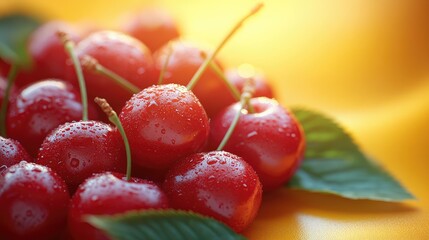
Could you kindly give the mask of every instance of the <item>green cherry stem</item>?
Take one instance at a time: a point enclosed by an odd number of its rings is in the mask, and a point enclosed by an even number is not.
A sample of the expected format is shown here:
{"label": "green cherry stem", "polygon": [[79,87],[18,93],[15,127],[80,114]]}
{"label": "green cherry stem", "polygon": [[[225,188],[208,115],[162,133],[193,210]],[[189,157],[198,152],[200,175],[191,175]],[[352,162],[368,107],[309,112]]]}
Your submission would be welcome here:
{"label": "green cherry stem", "polygon": [[82,66],[86,69],[105,76],[112,80],[120,86],[126,90],[132,93],[137,93],[141,91],[142,90],[127,80],[110,70],[102,65],[94,58],[88,55],[85,55],[82,59]]}
{"label": "green cherry stem", "polygon": [[215,57],[218,53],[229,40],[235,33],[243,24],[246,20],[255,14],[263,7],[263,3],[259,3],[246,15],[238,22],[236,24],[219,44],[215,49],[215,51],[209,55],[201,65],[187,85],[187,90],[192,90],[202,75],[209,65],[210,63]]}
{"label": "green cherry stem", "polygon": [[162,67],[158,81],[158,85],[161,85],[163,82],[165,73],[167,69],[169,61],[173,51],[172,48],[171,42],[169,43],[168,44],[168,51],[169,51],[167,55],[164,63]]}
{"label": "green cherry stem", "polygon": [[125,131],[120,121],[118,116],[105,99],[96,97],[94,100],[100,107],[104,113],[108,116],[109,121],[113,123],[116,126],[120,133],[122,137],[124,144],[126,152],[127,164],[126,175],[126,179],[128,182],[131,178],[131,152],[128,139],[126,135]]}
{"label": "green cherry stem", "polygon": [[66,33],[60,31],[56,33],[60,39],[63,43],[65,49],[72,61],[75,69],[75,71],[78,77],[78,81],[80,90],[82,105],[82,120],[87,122],[88,118],[88,107],[87,92],[86,88],[85,81],[81,65],[77,56],[76,56],[74,48],[75,46],[74,42],[70,40]]}
{"label": "green cherry stem", "polygon": [[230,138],[231,137],[236,126],[242,113],[243,109],[245,109],[246,105],[249,107],[250,106],[250,99],[252,98],[253,90],[253,86],[250,86],[247,81],[245,86],[244,87],[242,95],[241,93],[240,102],[240,109],[236,113],[233,120],[232,120],[231,124],[222,140],[217,149],[219,151],[221,151],[227,143]]}
{"label": "green cherry stem", "polygon": [[3,101],[1,105],[0,116],[0,135],[4,137],[7,137],[6,130],[6,117],[8,106],[10,95],[11,90],[15,80],[18,71],[18,67],[17,64],[12,64],[7,77],[7,83],[6,88],[4,93],[4,97]]}

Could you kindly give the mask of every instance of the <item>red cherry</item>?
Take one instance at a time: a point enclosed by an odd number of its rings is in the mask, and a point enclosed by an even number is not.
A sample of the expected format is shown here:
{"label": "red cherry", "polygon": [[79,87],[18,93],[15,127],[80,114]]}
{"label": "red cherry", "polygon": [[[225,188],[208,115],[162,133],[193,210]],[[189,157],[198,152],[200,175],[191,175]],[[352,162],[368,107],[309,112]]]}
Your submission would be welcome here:
{"label": "red cherry", "polygon": [[169,12],[162,8],[157,8],[153,7],[151,8],[147,8],[143,10],[130,15],[122,28],[122,31],[138,39],[146,45],[153,52],[171,40],[178,38],[180,34],[177,24],[173,17]]}
{"label": "red cherry", "polygon": [[9,167],[22,161],[27,161],[32,162],[33,160],[27,152],[19,142],[15,140],[6,138],[0,136],[0,170],[1,172],[2,168]]}
{"label": "red cherry", "polygon": [[0,210],[1,214],[0,221],[0,238],[17,240],[22,239],[56,239],[66,226],[66,219],[68,206],[70,197],[64,182],[58,175],[49,168],[32,163],[23,161],[18,164],[12,166],[0,173]]}
{"label": "red cherry", "polygon": [[[88,55],[96,59],[100,64],[142,89],[154,84],[156,80],[154,76],[153,61],[150,51],[140,41],[122,33],[110,31],[100,31],[90,35],[77,44],[75,49],[77,55],[81,58]],[[89,98],[101,97],[106,99],[115,111],[120,111],[126,102],[132,95],[132,93],[122,88],[113,81],[107,77],[88,70],[84,69],[84,74]],[[74,75],[74,69],[70,74]]]}
{"label": "red cherry", "polygon": [[121,138],[116,129],[107,124],[94,121],[80,121],[78,122],[66,123],[60,126],[49,134],[44,141],[37,157],[37,163],[50,167],[60,175],[66,182],[69,187],[70,192],[73,193],[82,182],[93,174],[108,171],[125,171],[126,161]]}
{"label": "red cherry", "polygon": [[233,154],[222,151],[214,151],[206,153],[199,153],[191,155],[173,165],[166,177],[163,187],[173,208],[194,211],[201,214],[212,217],[225,223],[238,232],[242,231],[253,221],[260,207],[262,195],[262,191],[261,184],[257,175],[250,165],[241,158]]}
{"label": "red cherry", "polygon": [[[7,132],[9,137],[18,140],[27,150],[32,156],[36,155],[43,141],[47,134],[61,124],[75,120],[80,120],[82,117],[82,106],[79,93],[74,88],[71,84],[59,80],[51,79],[34,83],[23,88],[16,97],[10,104],[7,120]],[[97,119],[97,114],[94,105],[90,105],[90,119]]]}
{"label": "red cherry", "polygon": [[69,214],[68,223],[70,231],[74,239],[85,240],[94,240],[109,239],[102,231],[98,230],[85,221],[84,217],[87,215],[110,215],[139,210],[152,209],[164,209],[168,207],[168,201],[166,196],[158,186],[148,181],[134,178],[127,182],[123,174],[107,172],[93,176],[80,185],[72,199]]}
{"label": "red cherry", "polygon": [[120,115],[120,119],[128,137],[134,162],[143,167],[154,169],[167,169],[175,160],[200,150],[204,145],[207,139],[209,131],[209,125],[208,118],[201,104],[193,93],[187,90],[186,87],[175,84],[168,84],[164,85],[155,85],[145,89],[135,95],[127,102]]}
{"label": "red cherry", "polygon": [[[276,100],[263,97],[251,99],[251,103],[255,111],[254,113],[242,113],[236,126],[224,149],[241,157],[247,161],[255,170],[258,174],[262,183],[264,191],[272,190],[280,186],[289,180],[293,175],[297,169],[303,157],[305,146],[305,142],[304,133],[302,128],[291,112],[281,106]],[[211,121],[210,144],[212,149],[216,148],[222,140],[230,125],[234,117],[241,108],[239,102],[228,107],[215,118]]]}
{"label": "red cherry", "polygon": [[[201,49],[194,44],[188,42],[178,41],[174,41],[167,46],[162,47],[159,51],[154,54],[155,67],[158,73],[162,70],[165,63],[165,60],[171,51],[170,58],[164,74],[164,83],[177,83],[186,86],[205,59],[201,54]],[[192,90],[201,102],[205,109],[209,117],[213,117],[218,112],[230,104],[229,100],[224,96],[231,95],[226,85],[213,70],[207,69],[201,77],[199,81]]]}
{"label": "red cherry", "polygon": [[34,31],[30,38],[28,45],[28,50],[34,64],[34,69],[36,69],[40,79],[47,78],[58,78],[65,79],[65,74],[67,67],[66,63],[68,58],[68,56],[61,41],[57,36],[58,31],[64,32],[75,42],[79,41],[79,37],[78,30],[68,23],[60,21],[49,21],[42,25]]}
{"label": "red cherry", "polygon": [[[262,97],[273,98],[274,96],[273,91],[266,76],[262,72],[255,69],[249,64],[244,64],[237,68],[233,68],[225,70],[225,75],[230,82],[241,92],[242,92],[244,86],[247,80],[251,78],[253,91],[252,96],[255,97]],[[237,101],[235,99],[231,104]]]}

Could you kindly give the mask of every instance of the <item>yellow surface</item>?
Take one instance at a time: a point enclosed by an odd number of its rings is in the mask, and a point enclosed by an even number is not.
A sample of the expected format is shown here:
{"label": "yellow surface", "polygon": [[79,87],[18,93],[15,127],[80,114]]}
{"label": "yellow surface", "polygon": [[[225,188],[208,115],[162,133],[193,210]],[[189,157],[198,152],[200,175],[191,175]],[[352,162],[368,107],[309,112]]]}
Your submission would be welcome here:
{"label": "yellow surface", "polygon": [[[265,196],[262,208],[255,222],[244,234],[251,239],[429,239],[429,108],[429,0],[381,0],[377,1],[369,0],[266,0],[266,6],[258,16],[250,20],[219,55],[227,67],[247,62],[261,68],[271,77],[279,99],[285,106],[296,105],[311,107],[329,114],[346,126],[366,152],[376,159],[409,189],[418,199],[398,204],[348,200],[334,196],[287,190],[280,190]],[[108,27],[115,27],[125,12],[152,4],[164,6],[176,15],[182,27],[184,37],[213,46],[219,41],[234,22],[257,2],[245,0],[226,1],[175,0],[153,1],[131,0],[114,1],[98,0],[51,1],[47,0],[1,0],[0,5],[0,15],[17,9],[48,18],[60,18],[75,22],[90,20]]]}

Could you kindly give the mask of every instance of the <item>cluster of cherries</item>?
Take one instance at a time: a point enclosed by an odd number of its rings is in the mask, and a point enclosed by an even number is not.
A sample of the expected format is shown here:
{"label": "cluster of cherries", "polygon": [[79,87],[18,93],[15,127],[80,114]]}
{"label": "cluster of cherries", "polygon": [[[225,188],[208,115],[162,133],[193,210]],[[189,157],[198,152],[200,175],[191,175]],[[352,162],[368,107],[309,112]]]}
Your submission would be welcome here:
{"label": "cluster of cherries", "polygon": [[[265,77],[260,72],[249,74],[242,67],[223,71],[219,60],[213,60],[215,53],[207,54],[194,44],[180,39],[178,27],[169,15],[160,9],[148,9],[135,15],[122,29],[115,31],[98,30],[78,31],[76,27],[63,22],[55,21],[45,23],[34,32],[29,40],[28,51],[33,61],[33,69],[19,72],[8,99],[3,99],[6,86],[6,76],[12,66],[3,60],[0,66],[0,101],[9,101],[5,128],[8,138],[0,136],[0,239],[109,239],[85,220],[87,215],[109,215],[148,209],[177,209],[193,211],[220,220],[239,233],[253,221],[261,204],[262,193],[280,187],[292,177],[303,156],[305,144],[302,128],[292,114],[277,102]],[[101,109],[92,101],[86,102],[85,85],[90,99],[102,96],[113,109],[103,100],[98,99]],[[63,41],[57,37],[59,31],[68,38]],[[107,118],[120,124],[110,125]],[[73,54],[79,63],[73,65]],[[85,84],[79,81],[84,76]]]}

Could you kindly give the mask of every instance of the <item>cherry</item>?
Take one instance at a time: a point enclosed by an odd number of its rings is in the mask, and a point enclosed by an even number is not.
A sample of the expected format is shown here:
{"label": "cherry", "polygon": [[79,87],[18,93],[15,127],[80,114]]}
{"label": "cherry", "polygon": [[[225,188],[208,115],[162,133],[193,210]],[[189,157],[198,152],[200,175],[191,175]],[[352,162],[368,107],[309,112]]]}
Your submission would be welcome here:
{"label": "cherry", "polygon": [[37,157],[36,162],[49,167],[58,173],[66,182],[72,194],[80,184],[94,173],[98,173],[106,171],[124,171],[126,163],[124,155],[123,145],[119,134],[116,129],[107,124],[95,121],[81,121],[77,122],[66,123],[60,126],[49,134],[44,141]]}
{"label": "cherry", "polygon": [[[169,60],[164,72],[163,83],[175,83],[183,85],[186,85],[205,60],[205,59],[201,54],[201,48],[190,42],[176,40],[158,50],[154,55],[155,67],[159,74],[163,68],[167,58],[169,55]],[[218,96],[230,95],[229,91],[227,87],[213,70],[207,69],[201,76],[199,81],[192,90],[201,102],[210,118],[226,106],[231,102],[224,101],[228,98]],[[219,62],[215,60],[219,66]]]}
{"label": "cherry", "polygon": [[255,112],[253,113],[242,111],[239,102],[230,106],[223,111],[211,121],[211,128],[209,140],[210,149],[215,149],[220,143],[231,124],[232,120],[240,110],[242,113],[232,134],[223,149],[244,158],[255,170],[260,178],[265,191],[273,190],[288,181],[294,174],[302,160],[305,148],[305,139],[303,129],[290,111],[281,106],[276,100],[263,97],[250,99],[250,103],[253,107]]}
{"label": "cherry", "polygon": [[65,22],[59,21],[50,21],[45,23],[33,32],[29,40],[28,47],[28,51],[34,63],[34,69],[36,69],[39,79],[48,78],[55,78],[66,79],[65,73],[67,68],[66,61],[67,63],[68,56],[61,41],[56,36],[58,31],[65,32],[74,41],[79,41],[80,37],[77,29],[73,26]]}
{"label": "cherry", "polygon": [[66,226],[67,211],[70,197],[64,182],[56,173],[47,167],[23,161],[18,164],[13,165],[6,170],[0,173],[0,210],[1,214],[0,221],[0,239],[56,239]]}
{"label": "cherry", "polygon": [[18,141],[11,139],[5,138],[0,136],[0,170],[1,170],[5,167],[9,167],[22,161],[27,161],[32,162],[33,160],[24,148]]}
{"label": "cherry", "polygon": [[133,178],[127,181],[124,174],[105,172],[107,173],[98,174],[88,179],[80,185],[78,189],[72,198],[68,220],[68,225],[71,233],[74,239],[87,240],[94,240],[109,239],[102,231],[93,227],[86,221],[85,216],[90,215],[110,215],[140,210],[151,209],[164,209],[168,207],[168,201],[166,196],[158,186],[149,181]]}
{"label": "cherry", "polygon": [[[270,85],[269,86],[269,81],[262,71],[255,69],[252,65],[248,64],[242,64],[237,68],[233,68],[225,70],[225,75],[228,80],[241,92],[242,92],[244,86],[247,80],[250,80],[252,84],[254,90],[252,94],[253,97],[264,97],[273,98],[274,96],[273,91]],[[234,100],[231,104],[235,102]]]}
{"label": "cherry", "polygon": [[169,199],[171,206],[178,209],[189,210],[208,216],[212,217],[225,223],[238,232],[242,231],[253,221],[260,207],[262,195],[262,191],[261,184],[257,175],[250,165],[241,158],[233,154],[222,151],[215,151],[206,153],[197,153],[189,156],[179,161],[171,167],[166,177],[163,187]]}
{"label": "cherry", "polygon": [[163,8],[157,8],[153,7],[151,8],[146,8],[143,10],[129,15],[127,20],[123,26],[122,31],[138,39],[146,45],[153,52],[170,41],[179,37],[180,35],[178,27],[172,15]]}
{"label": "cherry", "polygon": [[195,95],[183,86],[175,84],[167,84],[165,85],[156,85],[149,87],[134,95],[126,104],[122,110],[120,118],[130,142],[131,149],[134,162],[140,166],[152,169],[166,169],[176,160],[202,149],[207,139],[209,131],[209,125],[208,118],[201,104]]}
{"label": "cherry", "polygon": [[[122,33],[110,31],[102,31],[91,34],[76,45],[76,54],[81,59],[86,55],[91,56],[108,69],[120,76],[126,79],[133,84],[142,89],[156,83],[153,67],[153,60],[150,51],[140,41]],[[114,109],[119,112],[122,108],[127,100],[131,97],[133,93],[119,86],[107,77],[93,72],[89,70],[84,69],[84,74],[86,82],[89,98],[101,97],[106,98]],[[70,71],[70,75],[75,75],[74,71]]]}
{"label": "cherry", "polygon": [[[82,115],[82,105],[80,99],[79,94],[70,83],[54,79],[50,79],[31,84],[23,88],[16,97],[10,104],[9,111],[7,117],[7,132],[10,137],[19,141],[27,150],[32,156],[36,156],[41,144],[48,133],[61,124],[71,121],[81,119]],[[94,106],[90,104],[90,115],[91,119],[97,119],[97,113]]]}

